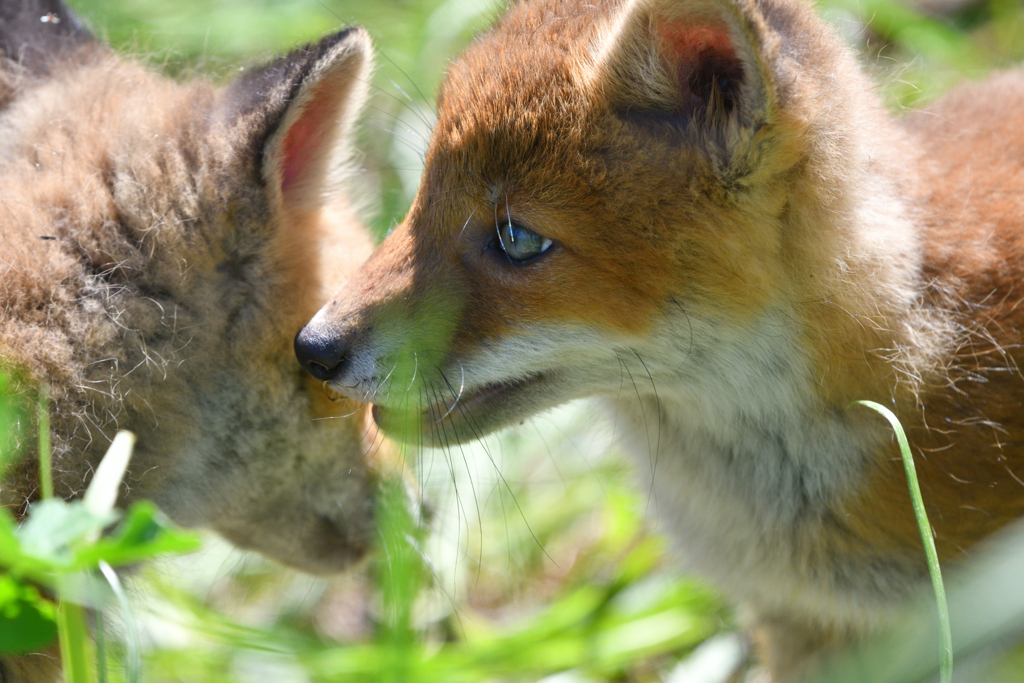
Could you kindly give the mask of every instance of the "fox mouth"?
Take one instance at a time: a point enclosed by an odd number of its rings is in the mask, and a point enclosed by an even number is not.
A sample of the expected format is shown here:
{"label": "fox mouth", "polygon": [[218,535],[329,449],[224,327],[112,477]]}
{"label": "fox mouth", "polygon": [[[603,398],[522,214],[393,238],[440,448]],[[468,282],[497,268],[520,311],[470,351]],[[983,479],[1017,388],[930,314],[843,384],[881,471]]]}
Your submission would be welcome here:
{"label": "fox mouth", "polygon": [[334,390],[325,379],[322,383],[323,392],[332,403],[339,403],[347,400],[347,397],[343,394]]}
{"label": "fox mouth", "polygon": [[[490,383],[456,392],[452,398],[437,400],[425,406],[419,411],[408,411],[420,421],[419,429],[430,433],[437,425],[452,424],[458,419],[476,430],[481,426],[487,432],[501,425],[492,425],[495,413],[500,413],[504,407],[516,402],[516,396],[542,383],[546,378],[543,373],[535,373],[520,378]],[[372,408],[373,419],[381,428],[386,429],[396,421],[400,412],[406,420],[410,416],[399,409],[375,403]],[[519,410],[510,411],[517,415]]]}

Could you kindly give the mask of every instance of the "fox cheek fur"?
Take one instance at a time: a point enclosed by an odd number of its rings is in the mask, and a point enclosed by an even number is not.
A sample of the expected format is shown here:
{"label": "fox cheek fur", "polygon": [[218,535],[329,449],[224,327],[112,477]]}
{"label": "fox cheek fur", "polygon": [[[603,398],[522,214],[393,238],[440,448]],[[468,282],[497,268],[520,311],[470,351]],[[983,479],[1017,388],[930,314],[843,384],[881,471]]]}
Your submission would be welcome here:
{"label": "fox cheek fur", "polygon": [[[364,414],[334,407],[296,363],[290,347],[293,335],[370,249],[370,239],[344,198],[333,191],[343,169],[348,131],[363,99],[371,58],[370,38],[359,28],[346,29],[246,73],[222,90],[201,81],[176,83],[122,60],[96,41],[64,6],[54,0],[0,0],[0,171],[4,210],[0,223],[3,288],[0,292],[0,351],[5,369],[16,372],[26,393],[38,381],[51,385],[55,488],[65,498],[81,493],[116,429],[130,429],[139,436],[121,502],[150,497],[178,523],[211,527],[236,543],[315,574],[338,571],[365,553],[372,540],[374,485],[364,454]],[[38,490],[32,454],[27,451],[23,466],[4,482],[0,502],[22,511]],[[29,432],[21,435],[30,452]]]}
{"label": "fox cheek fur", "polygon": [[[754,11],[736,41],[729,26],[739,26],[742,13],[725,4],[662,5],[677,50],[694,41],[711,55],[660,55],[665,48],[642,3],[587,10],[569,3],[535,4],[513,13],[454,65],[441,93],[439,116],[421,192],[406,220],[354,280],[300,335],[299,353],[321,353],[331,369],[314,373],[362,396],[379,395],[379,385],[402,356],[416,357],[427,374],[439,366],[445,377],[434,377],[441,399],[422,398],[427,404],[454,401],[467,371],[471,385],[506,383],[529,373],[555,374],[578,355],[590,385],[594,360],[609,367],[599,393],[618,390],[623,379],[620,357],[634,357],[629,349],[660,334],[675,337],[690,335],[693,321],[708,320],[706,343],[740,330],[766,307],[787,299],[821,304],[807,316],[882,349],[893,346],[886,333],[865,328],[840,311],[860,309],[878,291],[899,306],[916,296],[907,273],[917,257],[913,231],[894,231],[885,258],[877,259],[858,231],[817,229],[831,215],[870,211],[904,225],[901,208],[878,194],[866,166],[895,162],[899,150],[858,148],[868,132],[836,136],[827,155],[804,139],[806,105],[815,107],[823,128],[861,121],[883,134],[893,128],[872,98],[862,107],[814,103],[833,83],[793,84],[797,65]],[[539,229],[557,245],[534,265],[513,268],[489,247],[499,223],[511,220]],[[829,356],[846,352],[840,335],[805,327],[796,333],[822,352],[812,365],[858,385],[863,379]],[[851,92],[872,87],[839,50],[813,77],[841,78]],[[533,53],[505,45],[527,34],[528,21],[567,11]],[[879,273],[871,292],[845,286],[828,250],[845,255],[842,270]],[[549,382],[549,390],[530,393],[536,410],[580,394],[573,383]],[[867,176],[846,198],[826,197],[844,177]],[[837,51],[816,23],[813,35],[798,38]],[[701,31],[686,33],[687,7],[702,16]],[[504,71],[486,70],[499,51]],[[667,344],[690,347],[692,339],[669,339]],[[808,103],[793,104],[801,88]]]}
{"label": "fox cheek fur", "polygon": [[[892,120],[853,57],[809,7],[796,0],[633,0],[629,1],[525,0],[513,7],[452,66],[444,85],[420,193],[404,223],[295,340],[303,365],[340,391],[375,401],[379,423],[399,435],[430,440],[471,439],[562,401],[585,395],[601,397],[647,483],[653,478],[658,512],[686,564],[712,578],[754,616],[776,679],[796,680],[816,653],[879,628],[926,582],[926,568],[897,452],[886,424],[852,402],[866,398],[894,406],[910,434],[940,554],[947,563],[1024,513],[1021,401],[1024,385],[1018,372],[1024,314],[1017,283],[1021,276],[1024,78],[1018,71],[955,93],[926,112]],[[513,232],[547,248],[521,260],[499,237]]]}

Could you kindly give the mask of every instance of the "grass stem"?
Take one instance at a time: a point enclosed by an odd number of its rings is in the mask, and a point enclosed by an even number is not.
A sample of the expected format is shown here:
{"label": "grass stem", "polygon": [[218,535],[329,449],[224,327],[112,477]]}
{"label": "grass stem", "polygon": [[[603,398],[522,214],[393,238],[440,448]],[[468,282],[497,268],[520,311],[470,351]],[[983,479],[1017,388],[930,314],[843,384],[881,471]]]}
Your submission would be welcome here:
{"label": "grass stem", "polygon": [[85,608],[66,599],[62,598],[59,602],[57,610],[57,622],[62,664],[66,683],[95,683],[94,670],[89,650],[91,639],[86,619]]}
{"label": "grass stem", "polygon": [[936,599],[942,642],[942,648],[940,660],[940,683],[950,683],[952,679],[953,652],[949,613],[939,562],[931,526],[928,519],[909,443],[901,424],[895,414],[886,407],[871,401],[857,401],[857,403],[875,411],[887,419],[892,427],[899,445],[907,479],[914,512],[924,547],[933,588]]}
{"label": "grass stem", "polygon": [[128,597],[114,569],[106,561],[100,561],[99,566],[101,572],[108,582],[120,606],[124,623],[127,652],[127,683],[139,683],[141,675],[141,650],[138,631]]}
{"label": "grass stem", "polygon": [[38,419],[38,441],[39,475],[42,499],[48,499],[53,497],[49,410],[49,385],[44,383],[39,386]]}

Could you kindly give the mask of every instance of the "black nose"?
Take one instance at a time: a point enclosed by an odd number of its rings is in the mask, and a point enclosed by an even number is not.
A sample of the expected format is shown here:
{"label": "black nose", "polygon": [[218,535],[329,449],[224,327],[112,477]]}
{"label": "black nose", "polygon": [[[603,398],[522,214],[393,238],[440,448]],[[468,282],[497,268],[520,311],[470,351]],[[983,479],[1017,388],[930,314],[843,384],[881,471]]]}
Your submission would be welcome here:
{"label": "black nose", "polygon": [[312,324],[307,324],[296,336],[294,342],[294,350],[297,358],[304,369],[319,380],[331,380],[338,376],[341,372],[345,357],[344,349],[339,339],[319,330]]}

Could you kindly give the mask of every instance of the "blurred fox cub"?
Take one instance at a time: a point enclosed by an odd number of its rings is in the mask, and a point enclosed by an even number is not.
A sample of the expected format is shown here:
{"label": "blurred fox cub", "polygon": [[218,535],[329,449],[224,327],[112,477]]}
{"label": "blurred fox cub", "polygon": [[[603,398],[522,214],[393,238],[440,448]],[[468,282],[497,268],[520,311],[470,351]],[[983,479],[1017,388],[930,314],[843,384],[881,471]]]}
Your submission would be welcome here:
{"label": "blurred fox cub", "polygon": [[[78,19],[56,0],[0,0],[0,369],[20,377],[22,392],[42,381],[51,386],[55,491],[66,498],[80,494],[117,429],[133,430],[139,439],[120,502],[150,497],[179,524],[211,527],[235,543],[315,574],[337,571],[365,553],[373,536],[373,483],[365,461],[363,413],[339,420],[354,407],[333,404],[295,361],[291,344],[297,330],[371,249],[371,241],[342,196],[331,197],[349,128],[363,97],[371,56],[368,36],[358,27],[339,32],[244,74],[222,90],[201,81],[178,84],[118,57],[90,36]],[[0,503],[20,515],[38,495],[31,427],[17,435],[29,453],[0,486]],[[0,662],[0,681],[53,680],[57,674],[52,656]]]}
{"label": "blurred fox cub", "polygon": [[850,52],[808,6],[796,0],[524,0],[452,65],[443,89],[420,192],[408,216],[340,293],[313,318],[296,340],[296,353],[309,371],[354,399],[373,398],[377,423],[400,436],[442,443],[481,435],[573,398],[600,396],[645,479],[653,479],[653,504],[688,565],[712,578],[752,613],[777,680],[796,679],[813,654],[889,623],[898,606],[926,585],[926,567],[895,443],[885,420],[852,402],[867,398],[894,408],[909,432],[941,557],[950,562],[1024,512],[1024,382],[1018,369],[1024,354],[1024,76],[1015,72],[960,89],[928,109],[894,121]]}

